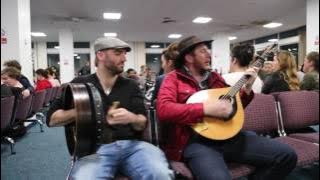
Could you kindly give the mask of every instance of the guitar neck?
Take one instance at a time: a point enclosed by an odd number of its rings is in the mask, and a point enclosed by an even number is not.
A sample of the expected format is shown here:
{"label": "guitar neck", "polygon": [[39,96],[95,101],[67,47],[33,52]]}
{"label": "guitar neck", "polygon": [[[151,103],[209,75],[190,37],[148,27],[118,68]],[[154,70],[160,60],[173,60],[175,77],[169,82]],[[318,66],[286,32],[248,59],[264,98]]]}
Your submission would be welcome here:
{"label": "guitar neck", "polygon": [[[227,94],[225,96],[229,97],[233,97],[239,92],[243,85],[247,82],[250,77],[250,75],[243,75],[236,83],[235,85],[231,87]],[[256,67],[260,69],[263,65],[265,60],[269,54],[271,52],[275,50],[276,44],[274,44],[260,56],[255,57],[257,58],[255,62],[253,63],[252,67]]]}

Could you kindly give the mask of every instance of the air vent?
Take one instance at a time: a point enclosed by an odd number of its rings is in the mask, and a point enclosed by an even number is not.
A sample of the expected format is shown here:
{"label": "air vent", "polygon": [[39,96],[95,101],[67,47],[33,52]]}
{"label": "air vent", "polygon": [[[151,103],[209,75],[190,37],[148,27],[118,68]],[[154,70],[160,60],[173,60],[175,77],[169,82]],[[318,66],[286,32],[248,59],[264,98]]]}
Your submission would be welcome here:
{"label": "air vent", "polygon": [[253,21],[249,24],[255,25],[259,25],[258,26],[266,24],[270,22],[271,21],[263,20],[255,20],[257,21]]}
{"label": "air vent", "polygon": [[169,17],[164,17],[162,21],[162,23],[166,24],[169,23],[176,23],[176,20],[172,19]]}

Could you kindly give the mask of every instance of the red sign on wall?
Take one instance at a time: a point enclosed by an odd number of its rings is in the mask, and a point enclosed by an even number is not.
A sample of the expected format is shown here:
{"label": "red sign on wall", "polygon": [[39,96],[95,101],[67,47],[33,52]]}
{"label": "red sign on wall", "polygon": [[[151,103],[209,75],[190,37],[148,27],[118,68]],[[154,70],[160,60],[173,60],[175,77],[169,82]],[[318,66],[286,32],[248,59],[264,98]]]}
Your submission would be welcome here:
{"label": "red sign on wall", "polygon": [[7,44],[7,35],[4,29],[1,28],[1,44]]}

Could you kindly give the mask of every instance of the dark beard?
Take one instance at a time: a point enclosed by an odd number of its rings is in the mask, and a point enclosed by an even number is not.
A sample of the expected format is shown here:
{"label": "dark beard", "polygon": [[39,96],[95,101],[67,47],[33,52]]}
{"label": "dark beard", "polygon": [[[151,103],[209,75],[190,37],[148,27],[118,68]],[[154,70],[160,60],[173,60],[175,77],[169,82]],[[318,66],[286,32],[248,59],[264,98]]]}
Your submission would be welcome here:
{"label": "dark beard", "polygon": [[123,69],[120,69],[114,66],[110,67],[108,69],[112,76],[113,74],[113,76],[121,74],[123,71]]}

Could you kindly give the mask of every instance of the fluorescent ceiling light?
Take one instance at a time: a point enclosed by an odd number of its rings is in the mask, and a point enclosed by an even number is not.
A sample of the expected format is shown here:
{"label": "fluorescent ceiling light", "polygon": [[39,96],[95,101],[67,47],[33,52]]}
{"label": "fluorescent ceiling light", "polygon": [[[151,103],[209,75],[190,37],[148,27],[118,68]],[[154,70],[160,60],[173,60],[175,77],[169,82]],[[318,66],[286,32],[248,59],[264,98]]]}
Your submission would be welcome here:
{"label": "fluorescent ceiling light", "polygon": [[183,35],[179,34],[171,34],[167,37],[173,39],[177,39],[181,37]]}
{"label": "fluorescent ceiling light", "polygon": [[210,22],[212,19],[213,18],[207,17],[198,17],[194,19],[193,22],[194,23],[201,23],[201,24]]}
{"label": "fluorescent ceiling light", "polygon": [[76,59],[80,59],[80,56],[77,56]]}
{"label": "fluorescent ceiling light", "polygon": [[74,54],[74,56],[78,56],[78,54]]}
{"label": "fluorescent ceiling light", "polygon": [[160,48],[160,45],[153,45],[149,46],[152,48]]}
{"label": "fluorescent ceiling light", "polygon": [[233,36],[231,36],[227,38],[231,41],[232,40],[234,40],[238,38],[234,36]]}
{"label": "fluorescent ceiling light", "polygon": [[57,46],[54,46],[55,49],[59,49],[61,47]]}
{"label": "fluorescent ceiling light", "polygon": [[121,19],[122,14],[120,13],[103,13],[104,20],[105,19],[117,20]]}
{"label": "fluorescent ceiling light", "polygon": [[111,32],[109,33],[104,33],[104,36],[109,37],[117,37],[117,33]]}
{"label": "fluorescent ceiling light", "polygon": [[278,39],[270,39],[267,41],[272,42],[278,42],[280,40]]}
{"label": "fluorescent ceiling light", "polygon": [[283,25],[281,24],[283,23],[279,23],[274,22],[270,23],[263,25],[263,27],[268,28],[275,28]]}
{"label": "fluorescent ceiling light", "polygon": [[41,32],[31,32],[31,36],[38,37],[46,37],[47,35],[45,33]]}

